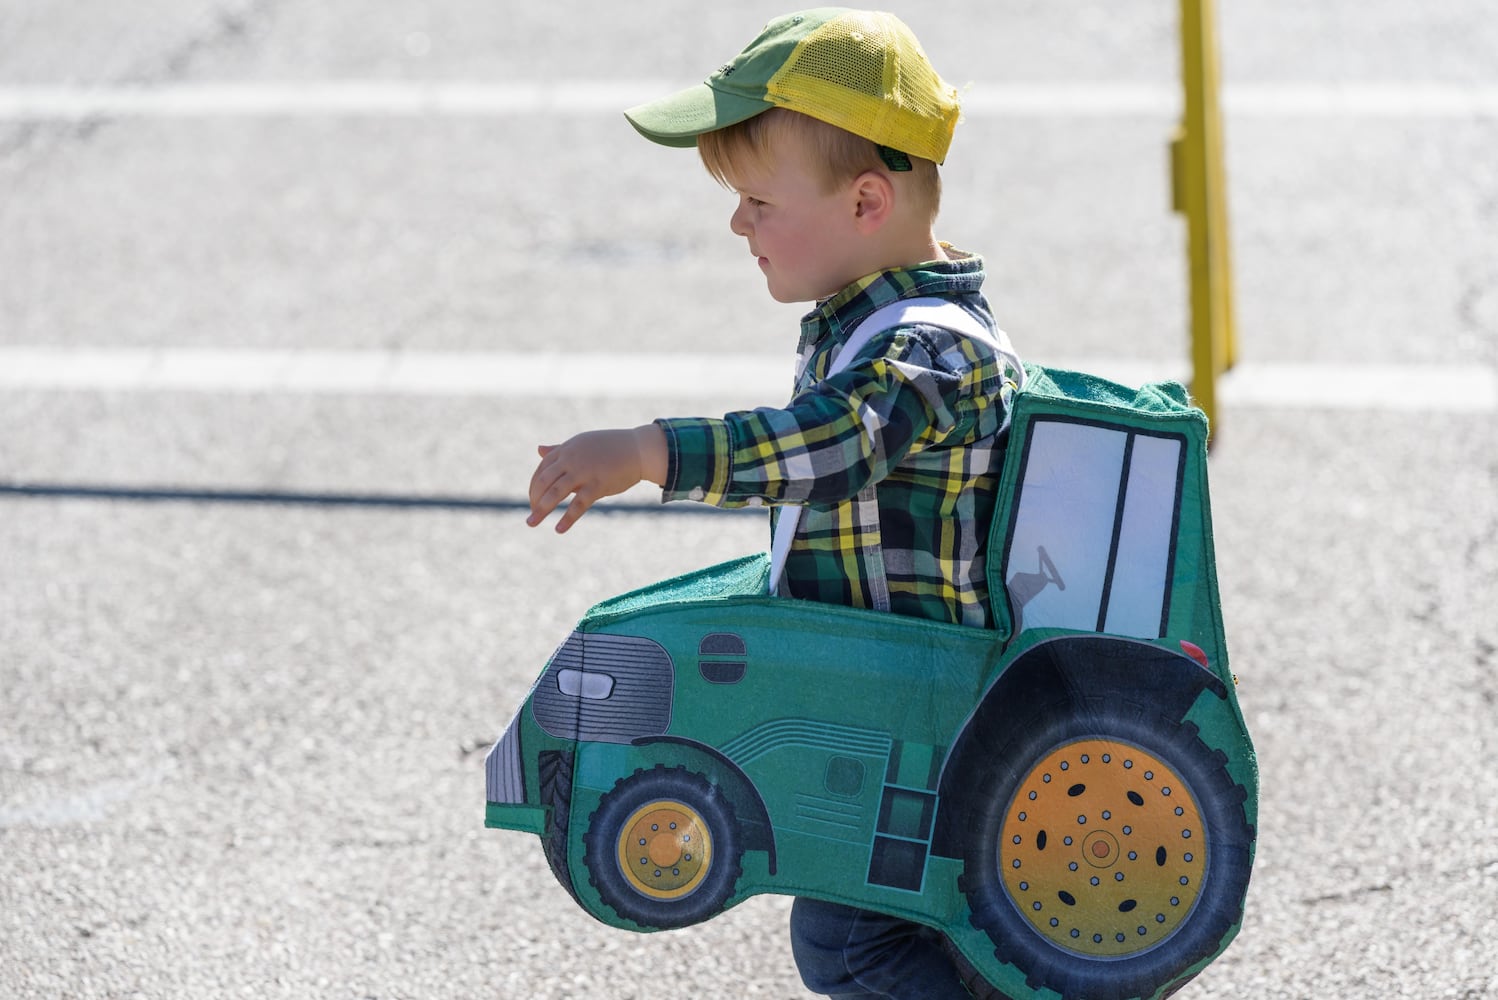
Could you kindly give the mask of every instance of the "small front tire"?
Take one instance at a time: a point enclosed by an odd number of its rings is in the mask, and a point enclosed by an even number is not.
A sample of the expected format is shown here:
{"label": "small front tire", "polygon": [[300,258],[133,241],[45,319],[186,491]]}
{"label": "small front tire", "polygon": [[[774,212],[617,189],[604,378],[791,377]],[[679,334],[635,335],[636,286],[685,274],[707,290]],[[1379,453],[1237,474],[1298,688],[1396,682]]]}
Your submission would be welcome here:
{"label": "small front tire", "polygon": [[586,866],[603,902],[620,916],[645,928],[667,929],[695,924],[722,911],[741,874],[741,844],[733,807],[717,786],[682,767],[658,766],[621,779],[601,800],[584,836]]}

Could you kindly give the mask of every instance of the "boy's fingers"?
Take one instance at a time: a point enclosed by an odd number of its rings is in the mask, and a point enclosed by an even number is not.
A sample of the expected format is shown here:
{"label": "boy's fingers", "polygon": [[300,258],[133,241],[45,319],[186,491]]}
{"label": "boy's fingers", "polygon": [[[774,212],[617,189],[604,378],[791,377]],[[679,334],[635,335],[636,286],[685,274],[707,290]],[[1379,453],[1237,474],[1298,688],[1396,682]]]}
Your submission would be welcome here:
{"label": "boy's fingers", "polygon": [[553,466],[542,465],[536,469],[529,484],[528,493],[532,506],[537,505],[540,500],[562,475],[562,471]]}
{"label": "boy's fingers", "polygon": [[546,494],[559,491],[550,503],[553,507],[580,484],[582,477],[573,467],[576,463],[570,462],[557,446],[542,446],[549,457],[543,457],[533,473],[529,487],[529,496],[534,506]]}
{"label": "boy's fingers", "polygon": [[555,465],[547,466],[543,464],[533,475],[528,492],[531,512],[527,519],[527,523],[534,527],[553,511],[572,489],[571,485],[562,483],[565,471]]}
{"label": "boy's fingers", "polygon": [[573,495],[572,499],[557,525],[555,530],[558,534],[565,533],[592,505],[592,499],[579,493]]}
{"label": "boy's fingers", "polygon": [[529,526],[533,527],[541,523],[554,507],[549,507],[543,504],[539,499],[532,497],[530,503],[531,508],[529,513],[526,518],[526,522]]}
{"label": "boy's fingers", "polygon": [[553,483],[538,494],[532,496],[531,501],[532,512],[527,521],[533,526],[541,521],[559,506],[571,490]]}
{"label": "boy's fingers", "polygon": [[551,512],[555,506],[546,506],[533,501],[531,507],[530,513],[526,516],[526,522],[529,526],[534,527],[540,524]]}
{"label": "boy's fingers", "polygon": [[546,470],[538,469],[531,483],[531,499],[532,513],[527,520],[531,526],[535,526],[571,496],[572,500],[557,527],[559,533],[564,532],[584,513],[588,510],[601,494],[596,485],[584,477],[571,474],[566,468],[554,466]]}

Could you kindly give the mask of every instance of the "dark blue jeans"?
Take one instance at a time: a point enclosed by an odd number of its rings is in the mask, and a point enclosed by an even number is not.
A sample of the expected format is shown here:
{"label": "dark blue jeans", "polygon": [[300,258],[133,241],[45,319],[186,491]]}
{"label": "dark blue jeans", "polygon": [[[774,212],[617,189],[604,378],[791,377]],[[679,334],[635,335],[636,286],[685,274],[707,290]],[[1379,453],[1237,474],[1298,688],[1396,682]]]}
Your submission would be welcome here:
{"label": "dark blue jeans", "polygon": [[796,897],[789,924],[794,958],[803,981],[810,991],[832,997],[869,1000],[968,1000],[970,995],[943,949],[939,933],[927,927],[893,917],[831,903]]}

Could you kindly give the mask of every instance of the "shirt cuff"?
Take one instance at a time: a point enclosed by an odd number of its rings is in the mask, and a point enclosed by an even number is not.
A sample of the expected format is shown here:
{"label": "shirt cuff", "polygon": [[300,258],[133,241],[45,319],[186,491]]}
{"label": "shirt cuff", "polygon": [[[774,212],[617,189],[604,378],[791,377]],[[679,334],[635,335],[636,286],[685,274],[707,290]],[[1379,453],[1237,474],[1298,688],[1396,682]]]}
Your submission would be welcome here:
{"label": "shirt cuff", "polygon": [[668,449],[668,468],[662,496],[663,501],[692,500],[722,506],[726,499],[731,449],[727,424],[724,420],[707,418],[673,418],[654,421],[665,432]]}

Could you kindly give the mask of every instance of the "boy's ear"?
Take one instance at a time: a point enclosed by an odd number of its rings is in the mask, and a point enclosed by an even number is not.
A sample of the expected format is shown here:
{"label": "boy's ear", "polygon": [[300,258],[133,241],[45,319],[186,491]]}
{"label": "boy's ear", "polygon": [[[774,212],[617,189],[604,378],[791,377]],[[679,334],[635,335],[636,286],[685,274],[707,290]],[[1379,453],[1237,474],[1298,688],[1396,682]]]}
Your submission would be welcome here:
{"label": "boy's ear", "polygon": [[880,228],[893,215],[896,195],[894,186],[886,175],[874,170],[866,170],[853,180],[850,191],[854,201],[855,225],[866,232],[872,232]]}

